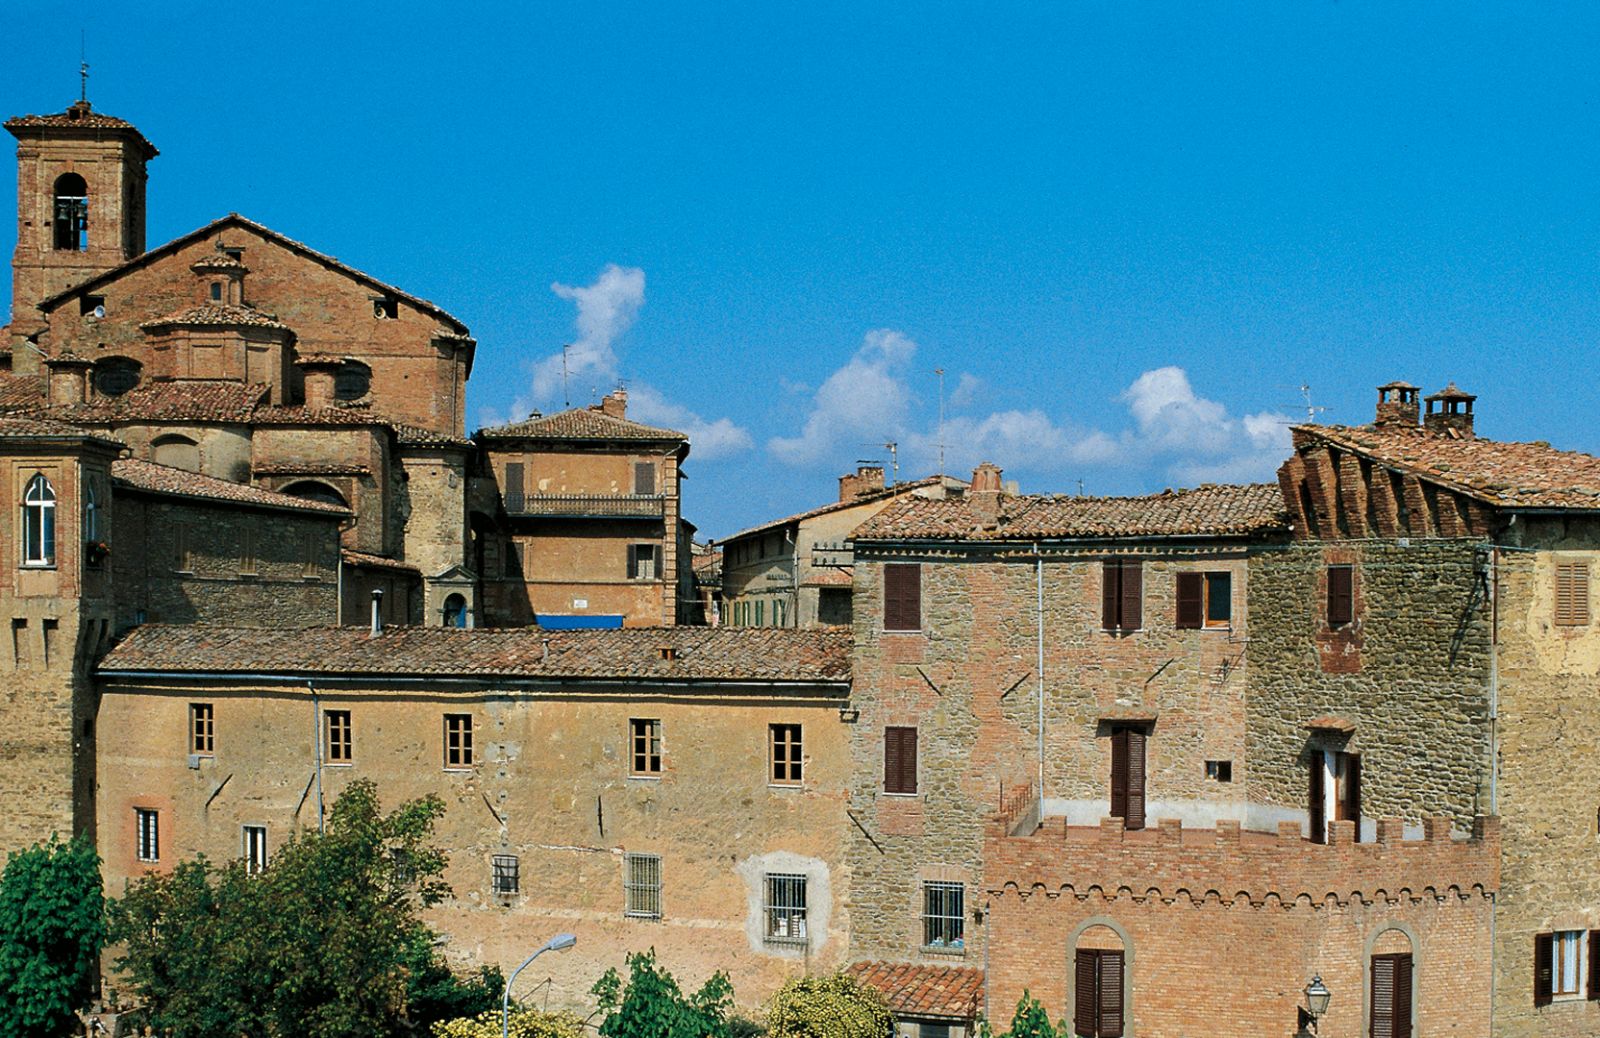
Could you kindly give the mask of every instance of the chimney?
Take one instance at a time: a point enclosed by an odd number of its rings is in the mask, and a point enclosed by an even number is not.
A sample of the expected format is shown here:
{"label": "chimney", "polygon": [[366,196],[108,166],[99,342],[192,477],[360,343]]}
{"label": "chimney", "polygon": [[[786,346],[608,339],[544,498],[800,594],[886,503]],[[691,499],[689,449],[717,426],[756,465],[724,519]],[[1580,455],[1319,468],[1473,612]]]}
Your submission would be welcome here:
{"label": "chimney", "polygon": [[885,490],[885,471],[882,465],[858,465],[856,472],[839,477],[839,502],[849,502],[860,496]]}
{"label": "chimney", "polygon": [[1397,380],[1378,387],[1378,398],[1374,426],[1380,428],[1415,428],[1419,422],[1419,388],[1406,382]]}
{"label": "chimney", "polygon": [[1452,381],[1442,390],[1425,398],[1427,410],[1424,420],[1425,427],[1431,432],[1443,434],[1456,438],[1473,438],[1473,406],[1476,396],[1462,391]]}
{"label": "chimney", "polygon": [[603,398],[600,407],[601,412],[608,416],[620,419],[626,419],[627,391],[620,387]]}
{"label": "chimney", "polygon": [[53,405],[83,404],[87,399],[88,373],[92,366],[92,362],[67,353],[45,361],[48,371],[48,404]]}
{"label": "chimney", "polygon": [[370,636],[375,637],[381,635],[383,629],[382,608],[383,591],[375,588],[371,593],[371,615]]}
{"label": "chimney", "polygon": [[303,372],[304,404],[308,410],[321,410],[333,405],[335,398],[335,382],[342,360],[325,357],[311,357],[299,361],[298,365]]}
{"label": "chimney", "polygon": [[1002,489],[1002,470],[992,463],[983,462],[975,469],[967,496],[972,512],[982,525],[991,528],[999,523]]}

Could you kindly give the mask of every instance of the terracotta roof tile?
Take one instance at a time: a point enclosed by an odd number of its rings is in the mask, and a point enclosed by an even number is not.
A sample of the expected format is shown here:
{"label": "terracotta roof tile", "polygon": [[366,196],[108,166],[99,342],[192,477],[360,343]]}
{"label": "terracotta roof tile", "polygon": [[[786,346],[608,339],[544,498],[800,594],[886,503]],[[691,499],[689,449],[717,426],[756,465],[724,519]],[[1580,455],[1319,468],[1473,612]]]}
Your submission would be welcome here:
{"label": "terracotta roof tile", "polygon": [[1395,469],[1408,471],[1499,507],[1600,509],[1600,456],[1557,449],[1544,442],[1505,442],[1472,437],[1459,437],[1421,428],[1310,426],[1295,427],[1296,447],[1322,440]]}
{"label": "terracotta roof tile", "polygon": [[144,384],[118,397],[97,399],[91,403],[51,406],[42,413],[68,421],[91,423],[112,423],[128,421],[205,421],[247,423],[270,388],[266,385],[228,382],[172,382],[158,381]]}
{"label": "terracotta roof tile", "polygon": [[646,425],[626,419],[610,416],[596,409],[583,408],[569,410],[546,416],[532,417],[522,422],[482,429],[476,435],[481,439],[616,440],[688,440],[687,436],[680,432]]}
{"label": "terracotta roof tile", "polygon": [[0,411],[5,411],[36,408],[45,405],[47,385],[45,375],[9,375],[0,377]]}
{"label": "terracotta roof tile", "polygon": [[135,137],[147,150],[147,159],[158,154],[157,149],[130,123],[122,119],[93,111],[89,101],[79,101],[71,105],[65,112],[43,115],[29,114],[5,120],[4,127],[15,135],[19,132],[37,128],[66,128],[123,131]]}
{"label": "terracotta roof tile", "polygon": [[181,325],[193,326],[252,327],[287,330],[287,326],[278,321],[271,315],[249,306],[214,303],[207,303],[184,309],[162,317],[142,322],[140,327],[149,329]]}
{"label": "terracotta roof tile", "polygon": [[735,540],[782,526],[865,504],[890,500],[916,490],[938,485],[947,477],[933,476],[915,481],[900,483],[872,493],[860,495],[850,501],[834,501],[797,514],[765,522],[720,539],[716,543],[723,545]]}
{"label": "terracotta roof tile", "polygon": [[983,524],[973,510],[971,498],[932,500],[908,495],[866,521],[851,534],[855,541],[938,540],[995,541],[1070,538],[1094,539],[1181,536],[1240,536],[1287,532],[1288,522],[1279,487],[1273,484],[1213,485],[1137,497],[1083,497],[1004,494],[1001,499],[1001,519],[993,528]]}
{"label": "terracotta roof tile", "polygon": [[853,577],[851,573],[842,569],[815,569],[801,582],[804,587],[853,587]]}
{"label": "terracotta roof tile", "polygon": [[372,568],[377,568],[405,572],[412,574],[420,574],[419,568],[412,564],[382,556],[346,549],[341,549],[341,557],[347,564]]}
{"label": "terracotta roof tile", "polygon": [[843,629],[722,628],[678,627],[556,631],[536,629],[463,629],[440,627],[394,627],[373,638],[364,627],[323,627],[291,630],[180,625],[144,625],[133,629],[100,663],[101,672],[136,671],[367,675],[418,675],[596,680],[775,682],[843,684],[850,680],[850,633]]}
{"label": "terracotta roof tile", "polygon": [[898,1017],[942,1018],[971,1020],[983,1011],[983,970],[974,967],[868,961],[853,964],[845,971],[853,978],[882,992],[892,1011]]}
{"label": "terracotta roof tile", "polygon": [[420,427],[398,423],[390,423],[396,434],[399,443],[406,446],[471,448],[473,444],[471,440],[438,432]]}
{"label": "terracotta roof tile", "polygon": [[247,485],[137,459],[120,459],[113,462],[111,468],[113,483],[141,491],[254,506],[322,513],[332,516],[345,516],[350,514],[348,510],[339,506],[308,500]]}
{"label": "terracotta roof tile", "polygon": [[90,431],[68,423],[27,415],[0,415],[0,439],[67,438],[93,440],[118,447],[122,446],[115,441],[96,436]]}

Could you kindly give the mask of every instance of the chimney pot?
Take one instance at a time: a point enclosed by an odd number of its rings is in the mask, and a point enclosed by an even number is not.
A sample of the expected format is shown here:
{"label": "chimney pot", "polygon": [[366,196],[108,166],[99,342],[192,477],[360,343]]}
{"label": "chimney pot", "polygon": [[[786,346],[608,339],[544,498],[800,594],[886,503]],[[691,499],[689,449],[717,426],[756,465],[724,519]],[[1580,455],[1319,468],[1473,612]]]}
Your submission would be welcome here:
{"label": "chimney pot", "polygon": [[626,419],[627,391],[620,387],[603,398],[601,404],[601,411],[608,416],[621,419]]}
{"label": "chimney pot", "polygon": [[984,527],[993,527],[999,523],[1002,489],[1002,470],[992,463],[984,462],[975,469],[967,496],[974,515]]}
{"label": "chimney pot", "polygon": [[875,493],[885,489],[885,471],[882,465],[858,465],[856,472],[839,477],[839,502],[849,502],[860,496]]}
{"label": "chimney pot", "polygon": [[1374,424],[1378,428],[1415,428],[1419,421],[1418,387],[1402,381],[1396,381],[1377,387],[1378,399]]}
{"label": "chimney pot", "polygon": [[1473,405],[1477,396],[1464,392],[1451,381],[1444,389],[1426,398],[1427,412],[1424,418],[1424,426],[1431,432],[1469,438],[1474,437],[1473,420]]}
{"label": "chimney pot", "polygon": [[88,373],[92,366],[91,362],[71,354],[64,354],[45,361],[48,371],[47,393],[49,405],[67,405],[84,403],[88,398]]}

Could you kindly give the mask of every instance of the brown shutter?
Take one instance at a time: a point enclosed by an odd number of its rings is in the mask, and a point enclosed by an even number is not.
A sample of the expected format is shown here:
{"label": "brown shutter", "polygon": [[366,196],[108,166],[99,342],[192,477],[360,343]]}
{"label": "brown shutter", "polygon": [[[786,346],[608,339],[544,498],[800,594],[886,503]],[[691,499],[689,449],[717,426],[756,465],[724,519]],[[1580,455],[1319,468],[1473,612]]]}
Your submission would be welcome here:
{"label": "brown shutter", "polygon": [[1310,839],[1314,843],[1325,843],[1327,834],[1325,811],[1325,768],[1323,751],[1313,748],[1310,752],[1311,761],[1310,766],[1309,820]]}
{"label": "brown shutter", "polygon": [[1102,626],[1104,630],[1111,631],[1120,628],[1121,564],[1119,560],[1107,560],[1102,566]]}
{"label": "brown shutter", "polygon": [[1127,820],[1128,804],[1128,729],[1115,729],[1112,734],[1112,755],[1110,793],[1110,815]]}
{"label": "brown shutter", "polygon": [[656,468],[654,463],[648,462],[639,462],[634,464],[635,480],[635,495],[654,495],[656,491]]}
{"label": "brown shutter", "polygon": [[1396,992],[1395,955],[1374,955],[1371,960],[1371,1004],[1369,1038],[1396,1038],[1394,1026]]}
{"label": "brown shutter", "polygon": [[1145,750],[1146,736],[1144,731],[1130,728],[1126,733],[1127,737],[1126,746],[1126,800],[1127,804],[1126,825],[1127,829],[1141,829],[1145,827]]}
{"label": "brown shutter", "polygon": [[1345,796],[1342,813],[1344,819],[1353,821],[1355,825],[1354,841],[1360,843],[1361,817],[1361,756],[1354,754],[1343,754],[1343,760],[1346,770]]}
{"label": "brown shutter", "polygon": [[1123,951],[1099,951],[1099,1038],[1121,1038],[1124,1032],[1123,975]]}
{"label": "brown shutter", "polygon": [[903,728],[901,737],[902,745],[901,753],[902,769],[901,782],[902,790],[907,793],[916,793],[918,788],[917,774],[918,756],[918,733],[915,727]]}
{"label": "brown shutter", "polygon": [[1181,629],[1199,628],[1203,626],[1204,594],[1204,576],[1199,573],[1179,573],[1177,577],[1176,592],[1176,626]]}
{"label": "brown shutter", "polygon": [[1558,563],[1556,567],[1555,612],[1555,624],[1566,626],[1585,625],[1589,622],[1589,575],[1587,562],[1572,563]]}
{"label": "brown shutter", "polygon": [[1098,1023],[1098,1001],[1096,994],[1098,967],[1096,952],[1080,948],[1076,953],[1074,987],[1074,1030],[1079,1035],[1094,1036]]}
{"label": "brown shutter", "polygon": [[507,511],[521,511],[523,507],[524,487],[524,464],[519,462],[508,462],[505,468],[505,480],[504,501]]}
{"label": "brown shutter", "polygon": [[915,631],[921,628],[920,607],[921,591],[920,564],[884,564],[884,629],[891,631]]}
{"label": "brown shutter", "polygon": [[1121,575],[1121,602],[1120,625],[1123,630],[1133,631],[1142,627],[1142,563],[1136,561],[1123,563]]}
{"label": "brown shutter", "polygon": [[1553,981],[1553,933],[1544,933],[1535,935],[1534,960],[1534,1003],[1537,1007],[1552,1003]]}
{"label": "brown shutter", "polygon": [[1589,971],[1587,996],[1589,1000],[1600,1001],[1600,930],[1589,931]]}
{"label": "brown shutter", "polygon": [[1398,954],[1394,956],[1395,966],[1394,991],[1394,1033],[1397,1038],[1412,1038],[1412,1020],[1413,960],[1411,954]]}
{"label": "brown shutter", "polygon": [[885,758],[884,787],[887,793],[913,794],[917,792],[917,729],[913,727],[886,727],[884,734]]}
{"label": "brown shutter", "polygon": [[1337,627],[1351,623],[1353,619],[1353,569],[1348,566],[1332,566],[1327,571],[1327,622],[1329,627]]}

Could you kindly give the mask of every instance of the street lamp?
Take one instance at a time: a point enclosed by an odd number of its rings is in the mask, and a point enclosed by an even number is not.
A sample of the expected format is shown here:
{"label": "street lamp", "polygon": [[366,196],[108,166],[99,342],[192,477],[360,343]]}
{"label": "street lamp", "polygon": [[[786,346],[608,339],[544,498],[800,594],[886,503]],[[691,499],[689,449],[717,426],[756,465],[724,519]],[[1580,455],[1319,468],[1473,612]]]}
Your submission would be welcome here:
{"label": "street lamp", "polygon": [[502,1006],[502,1038],[509,1038],[509,993],[518,975],[540,955],[547,951],[559,951],[568,949],[574,946],[577,939],[575,935],[570,933],[563,933],[557,935],[537,950],[514,971],[506,982],[503,993]]}
{"label": "street lamp", "polygon": [[1332,994],[1326,987],[1318,973],[1304,989],[1306,1000],[1306,1009],[1301,1011],[1305,1018],[1302,1022],[1302,1034],[1307,1033],[1306,1026],[1309,1023],[1309,1033],[1315,1034],[1317,1030],[1317,1022],[1327,1011]]}

